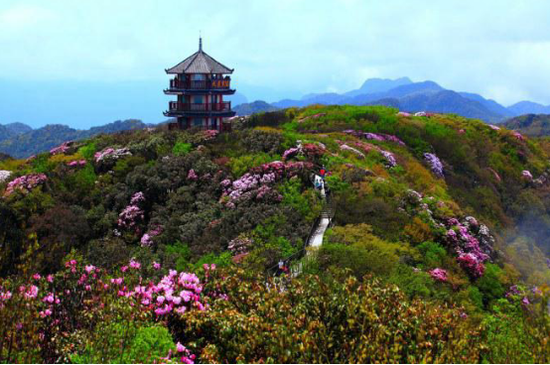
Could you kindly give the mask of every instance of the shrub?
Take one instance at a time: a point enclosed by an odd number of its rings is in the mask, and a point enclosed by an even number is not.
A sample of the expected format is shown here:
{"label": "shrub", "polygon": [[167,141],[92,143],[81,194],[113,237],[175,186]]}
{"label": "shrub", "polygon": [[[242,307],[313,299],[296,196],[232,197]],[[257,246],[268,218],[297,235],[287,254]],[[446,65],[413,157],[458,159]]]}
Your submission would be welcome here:
{"label": "shrub", "polygon": [[192,145],[189,143],[181,142],[177,142],[174,146],[172,150],[172,153],[175,155],[179,156],[183,156],[190,152],[192,148]]}

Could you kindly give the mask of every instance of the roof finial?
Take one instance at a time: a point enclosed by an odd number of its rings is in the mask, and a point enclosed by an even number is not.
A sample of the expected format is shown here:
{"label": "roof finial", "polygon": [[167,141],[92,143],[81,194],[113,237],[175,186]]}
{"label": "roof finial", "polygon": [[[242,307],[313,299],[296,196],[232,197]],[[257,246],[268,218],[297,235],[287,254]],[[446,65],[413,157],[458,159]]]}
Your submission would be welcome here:
{"label": "roof finial", "polygon": [[202,51],[202,40],[201,31],[199,31],[199,51]]}

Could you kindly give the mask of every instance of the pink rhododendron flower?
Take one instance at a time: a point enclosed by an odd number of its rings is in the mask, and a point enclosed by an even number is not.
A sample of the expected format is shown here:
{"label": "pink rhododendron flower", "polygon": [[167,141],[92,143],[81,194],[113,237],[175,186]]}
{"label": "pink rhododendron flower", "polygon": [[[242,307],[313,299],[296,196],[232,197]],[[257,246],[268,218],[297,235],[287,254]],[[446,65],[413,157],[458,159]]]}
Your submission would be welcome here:
{"label": "pink rhododendron flower", "polygon": [[46,175],[42,173],[37,173],[39,174],[34,174],[24,175],[17,178],[9,182],[4,195],[8,196],[17,190],[23,193],[27,193],[39,185],[43,184],[47,179]]}
{"label": "pink rhododendron flower", "polygon": [[161,264],[156,262],[152,262],[154,263],[152,265],[155,270],[157,270],[161,269]]}
{"label": "pink rhododendron flower", "polygon": [[443,269],[439,268],[437,268],[430,271],[429,272],[430,276],[436,280],[444,282],[448,281],[447,280],[447,271]]}
{"label": "pink rhododendron flower", "polygon": [[112,149],[114,148],[107,148],[99,152],[96,152],[94,156],[95,160],[97,163],[105,161],[109,161],[116,160],[122,157],[132,155],[128,148]]}
{"label": "pink rhododendron flower", "polygon": [[40,312],[39,314],[41,318],[44,318],[51,315],[52,313],[53,312],[49,309],[47,309],[45,310]]}
{"label": "pink rhododendron flower", "polygon": [[140,269],[141,267],[141,263],[140,263],[133,258],[131,259],[129,264],[130,268],[136,269]]}
{"label": "pink rhododendron flower", "polygon": [[517,140],[523,141],[525,140],[524,136],[520,133],[516,131],[513,131],[512,134]]}
{"label": "pink rhododendron flower", "polygon": [[533,177],[530,171],[526,170],[523,170],[522,173],[522,177],[526,180],[530,181],[533,180]]}
{"label": "pink rhododendron flower", "polygon": [[24,292],[24,295],[25,299],[33,299],[37,297],[38,293],[39,290],[37,286],[33,285],[30,285],[28,288],[22,287]]}
{"label": "pink rhododendron flower", "polygon": [[193,181],[197,180],[198,177],[194,170],[195,169],[190,169],[187,176],[187,179]]}
{"label": "pink rhododendron flower", "polygon": [[51,293],[47,293],[49,294],[43,298],[43,301],[49,303],[54,303],[55,299],[53,293],[49,292]]}

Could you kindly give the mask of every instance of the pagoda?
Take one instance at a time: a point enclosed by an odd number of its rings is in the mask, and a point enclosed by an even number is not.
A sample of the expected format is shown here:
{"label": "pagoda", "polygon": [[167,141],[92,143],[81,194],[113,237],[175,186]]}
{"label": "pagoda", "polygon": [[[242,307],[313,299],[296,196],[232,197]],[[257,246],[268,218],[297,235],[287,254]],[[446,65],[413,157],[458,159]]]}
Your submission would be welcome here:
{"label": "pagoda", "polygon": [[231,95],[235,93],[235,89],[230,89],[230,75],[234,71],[217,61],[202,50],[202,38],[199,38],[199,50],[173,67],[165,70],[167,74],[174,75],[174,78],[170,80],[170,87],[164,90],[165,95],[177,95],[177,101],[170,101],[168,110],[164,112],[164,116],[177,118],[177,124],[172,124],[170,128],[177,127],[184,129],[194,127],[224,131],[230,130],[230,124],[228,118],[235,116],[236,112],[231,110],[231,103],[223,99],[224,95]]}

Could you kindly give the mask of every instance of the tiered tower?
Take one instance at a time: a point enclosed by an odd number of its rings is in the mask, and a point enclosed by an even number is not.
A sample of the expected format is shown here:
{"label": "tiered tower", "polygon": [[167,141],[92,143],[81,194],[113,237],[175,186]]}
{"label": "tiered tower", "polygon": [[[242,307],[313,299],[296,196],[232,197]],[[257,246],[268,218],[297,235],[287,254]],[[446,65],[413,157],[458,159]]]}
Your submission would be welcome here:
{"label": "tiered tower", "polygon": [[231,110],[231,103],[223,100],[223,96],[235,94],[235,90],[230,88],[230,75],[234,71],[225,66],[207,54],[202,49],[202,38],[200,38],[198,51],[170,69],[165,70],[167,74],[176,75],[170,81],[170,87],[164,90],[164,94],[177,95],[177,101],[169,101],[169,109],[163,114],[168,117],[176,117],[179,128],[199,127],[205,129],[214,129],[220,131],[230,130],[230,124],[227,119],[237,114]]}

